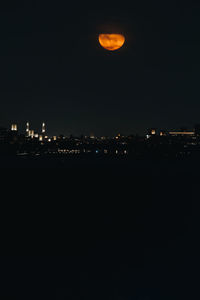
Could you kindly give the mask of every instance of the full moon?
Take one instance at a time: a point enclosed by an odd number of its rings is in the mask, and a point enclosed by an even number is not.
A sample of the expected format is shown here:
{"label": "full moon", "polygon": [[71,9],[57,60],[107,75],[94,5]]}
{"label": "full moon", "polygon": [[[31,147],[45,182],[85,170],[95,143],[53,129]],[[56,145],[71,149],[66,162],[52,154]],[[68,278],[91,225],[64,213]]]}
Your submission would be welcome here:
{"label": "full moon", "polygon": [[99,42],[102,47],[110,51],[113,51],[118,49],[122,47],[125,41],[125,37],[121,34],[99,34]]}

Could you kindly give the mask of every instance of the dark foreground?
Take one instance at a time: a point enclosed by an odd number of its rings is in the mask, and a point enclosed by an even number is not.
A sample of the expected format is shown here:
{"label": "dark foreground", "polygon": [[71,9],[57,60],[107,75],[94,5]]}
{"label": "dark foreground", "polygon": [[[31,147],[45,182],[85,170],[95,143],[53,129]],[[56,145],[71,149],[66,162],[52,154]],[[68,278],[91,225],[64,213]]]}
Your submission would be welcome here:
{"label": "dark foreground", "polygon": [[199,181],[200,159],[168,160],[79,160],[47,159],[42,161],[38,158],[34,159],[9,161],[1,161],[1,192],[1,247],[0,266],[2,299],[121,299],[180,299],[197,298],[199,293],[198,271],[199,267],[199,232],[200,228],[199,207]]}

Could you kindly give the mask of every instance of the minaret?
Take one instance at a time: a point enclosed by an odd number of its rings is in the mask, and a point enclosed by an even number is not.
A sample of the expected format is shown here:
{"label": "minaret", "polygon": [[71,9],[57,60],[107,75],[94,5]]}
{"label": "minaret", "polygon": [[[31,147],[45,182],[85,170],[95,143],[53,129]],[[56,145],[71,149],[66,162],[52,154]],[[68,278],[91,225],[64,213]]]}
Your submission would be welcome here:
{"label": "minaret", "polygon": [[30,129],[29,126],[29,122],[27,122],[26,125],[26,135],[28,138]]}
{"label": "minaret", "polygon": [[46,130],[45,127],[45,123],[43,121],[42,126],[42,135],[45,135]]}

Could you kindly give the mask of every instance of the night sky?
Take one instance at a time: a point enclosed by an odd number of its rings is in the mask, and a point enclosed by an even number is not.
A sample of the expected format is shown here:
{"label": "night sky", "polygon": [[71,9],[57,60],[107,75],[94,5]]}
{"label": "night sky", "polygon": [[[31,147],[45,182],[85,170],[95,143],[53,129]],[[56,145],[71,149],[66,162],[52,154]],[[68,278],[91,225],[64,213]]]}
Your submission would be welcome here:
{"label": "night sky", "polygon": [[[0,120],[0,125],[9,127],[11,122],[17,122],[20,130],[24,130],[26,120],[30,122],[32,128],[38,130],[42,121],[46,121],[48,134],[79,134],[113,135],[119,132],[126,134],[143,133],[147,127],[169,128],[192,127],[195,123],[200,122],[199,110],[200,106],[199,76],[200,60],[200,1],[146,1],[90,1],[34,1],[15,1],[9,0],[0,6],[0,37],[1,41],[0,54],[0,97],[1,101]],[[122,33],[126,38],[126,43],[119,51],[113,52],[106,51],[98,44],[98,34],[103,32]]]}

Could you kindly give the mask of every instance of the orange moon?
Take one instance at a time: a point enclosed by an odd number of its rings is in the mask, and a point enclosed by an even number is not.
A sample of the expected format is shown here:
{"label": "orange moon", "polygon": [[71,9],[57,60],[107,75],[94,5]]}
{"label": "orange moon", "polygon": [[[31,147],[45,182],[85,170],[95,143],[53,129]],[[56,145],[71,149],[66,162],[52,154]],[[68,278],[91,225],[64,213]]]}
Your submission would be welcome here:
{"label": "orange moon", "polygon": [[125,41],[125,37],[121,34],[99,34],[99,42],[102,47],[108,50],[113,51],[118,49],[122,47]]}

